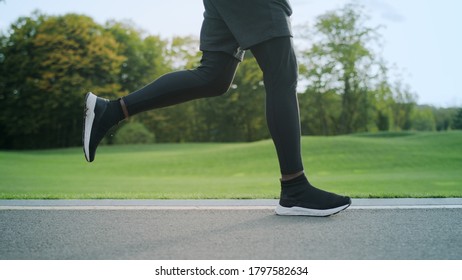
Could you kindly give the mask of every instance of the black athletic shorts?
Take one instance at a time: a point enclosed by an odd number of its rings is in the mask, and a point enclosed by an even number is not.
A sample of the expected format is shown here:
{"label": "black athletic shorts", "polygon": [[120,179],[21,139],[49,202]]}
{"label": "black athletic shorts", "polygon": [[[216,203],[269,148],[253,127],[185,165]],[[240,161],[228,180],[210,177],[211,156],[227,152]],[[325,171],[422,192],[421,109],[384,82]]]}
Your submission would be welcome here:
{"label": "black athletic shorts", "polygon": [[230,54],[242,60],[243,52],[240,50],[246,50],[257,44],[276,37],[292,36],[290,17],[292,10],[288,0],[203,0],[205,9],[200,38],[200,49],[203,51],[222,51]]}

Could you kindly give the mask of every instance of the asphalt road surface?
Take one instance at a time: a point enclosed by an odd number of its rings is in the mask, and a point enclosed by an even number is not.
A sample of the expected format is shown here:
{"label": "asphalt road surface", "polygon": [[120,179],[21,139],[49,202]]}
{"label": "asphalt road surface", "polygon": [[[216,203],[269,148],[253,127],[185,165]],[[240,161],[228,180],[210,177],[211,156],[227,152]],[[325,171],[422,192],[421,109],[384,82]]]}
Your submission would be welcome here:
{"label": "asphalt road surface", "polygon": [[273,210],[259,207],[235,209],[149,209],[137,208],[112,210],[108,209],[28,209],[0,209],[0,259],[89,259],[93,260],[104,259],[145,259],[149,260],[188,259],[261,259],[265,260],[282,259],[315,259],[319,260],[348,259],[360,260],[365,259],[462,259],[462,208],[379,209],[353,208],[328,218],[276,216]]}

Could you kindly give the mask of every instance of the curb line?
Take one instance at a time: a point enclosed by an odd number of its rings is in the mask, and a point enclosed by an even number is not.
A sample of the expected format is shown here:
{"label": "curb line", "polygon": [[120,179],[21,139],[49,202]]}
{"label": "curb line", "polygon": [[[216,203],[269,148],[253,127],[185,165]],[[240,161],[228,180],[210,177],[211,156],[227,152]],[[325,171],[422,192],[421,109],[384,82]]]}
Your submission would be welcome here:
{"label": "curb line", "polygon": [[[117,200],[105,199],[103,200],[0,200],[0,210],[270,210],[274,210],[278,203],[277,199],[257,199],[253,200],[241,199],[221,199],[199,200]],[[400,199],[352,199],[352,204],[349,209],[365,210],[380,209],[462,209],[462,198],[404,198]]]}

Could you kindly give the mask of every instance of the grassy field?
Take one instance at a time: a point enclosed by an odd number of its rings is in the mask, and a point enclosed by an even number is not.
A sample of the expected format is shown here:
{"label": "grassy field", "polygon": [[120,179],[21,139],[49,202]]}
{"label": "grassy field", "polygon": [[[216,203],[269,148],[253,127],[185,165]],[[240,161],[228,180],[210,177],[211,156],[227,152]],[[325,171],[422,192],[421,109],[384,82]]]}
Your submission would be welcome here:
{"label": "grassy field", "polygon": [[[253,143],[220,144],[216,143],[198,144],[165,144],[126,146],[103,146],[99,148],[95,162],[90,164],[85,161],[81,148],[38,151],[0,151],[0,199],[43,199],[136,198],[149,199],[259,198],[277,198],[279,194],[278,165],[272,142],[267,140]],[[303,152],[305,167],[311,182],[320,188],[356,197],[462,197],[462,131],[440,133],[404,133],[362,134],[332,137],[303,137]]]}

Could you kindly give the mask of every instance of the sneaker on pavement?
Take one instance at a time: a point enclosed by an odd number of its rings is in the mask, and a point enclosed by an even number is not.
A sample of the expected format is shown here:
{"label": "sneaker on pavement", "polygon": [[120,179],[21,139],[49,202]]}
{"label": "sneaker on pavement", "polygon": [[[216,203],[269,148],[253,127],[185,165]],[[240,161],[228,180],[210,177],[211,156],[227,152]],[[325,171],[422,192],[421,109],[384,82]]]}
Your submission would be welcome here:
{"label": "sneaker on pavement", "polygon": [[351,205],[351,199],[346,196],[342,196],[315,188],[308,181],[304,175],[295,179],[291,182],[288,183],[282,182],[282,187],[280,201],[275,211],[277,215],[310,216],[324,217],[333,215],[347,208]]}

